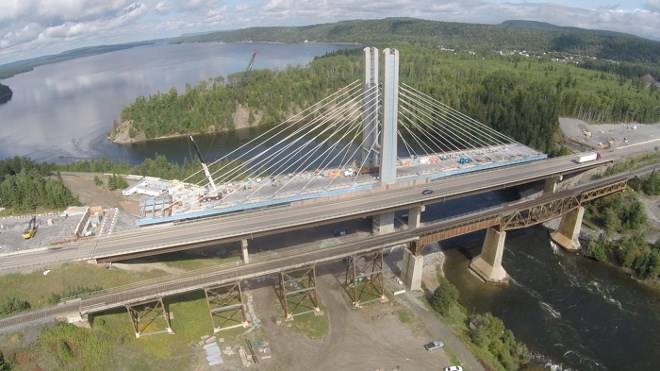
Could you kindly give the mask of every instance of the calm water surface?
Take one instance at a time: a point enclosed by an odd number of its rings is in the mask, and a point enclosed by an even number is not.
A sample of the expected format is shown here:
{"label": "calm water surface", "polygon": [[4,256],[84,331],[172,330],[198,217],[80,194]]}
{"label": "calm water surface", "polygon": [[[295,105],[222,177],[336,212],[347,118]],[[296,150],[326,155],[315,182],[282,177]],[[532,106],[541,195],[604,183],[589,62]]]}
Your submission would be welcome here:
{"label": "calm water surface", "polygon": [[165,141],[129,146],[116,145],[105,139],[124,106],[130,104],[138,97],[167,91],[174,86],[180,92],[184,91],[186,83],[194,84],[212,77],[245,71],[254,50],[259,50],[253,69],[281,68],[291,65],[307,65],[314,57],[349,46],[332,44],[230,44],[208,43],[171,45],[162,43],[77,59],[38,67],[33,71],[17,75],[1,82],[10,86],[14,93],[11,101],[0,106],[0,158],[15,156],[27,156],[39,161],[66,162],[73,160],[105,157],[115,161],[123,161],[134,164],[157,154],[165,154],[172,160],[181,161],[182,156],[191,157],[186,141]]}

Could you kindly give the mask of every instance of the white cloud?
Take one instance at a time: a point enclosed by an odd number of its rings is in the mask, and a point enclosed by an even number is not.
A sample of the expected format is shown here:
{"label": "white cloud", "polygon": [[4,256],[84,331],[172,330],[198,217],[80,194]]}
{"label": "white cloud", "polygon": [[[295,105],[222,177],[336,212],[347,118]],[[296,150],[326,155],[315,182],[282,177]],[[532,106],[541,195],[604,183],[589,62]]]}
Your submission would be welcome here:
{"label": "white cloud", "polygon": [[0,64],[45,54],[52,54],[82,46],[135,41],[174,36],[184,33],[276,25],[307,25],[355,19],[377,19],[387,17],[413,17],[444,21],[476,23],[499,23],[506,20],[519,19],[542,21],[559,25],[612,30],[629,33],[660,40],[660,0],[627,0],[623,6],[616,3],[591,0],[326,0],[0,0]]}
{"label": "white cloud", "polygon": [[155,7],[155,10],[160,13],[166,13],[171,11],[175,8],[167,1],[162,1],[158,3],[157,3]]}
{"label": "white cloud", "polygon": [[659,12],[660,14],[660,0],[648,0],[645,5],[645,9],[646,9],[652,12]]}

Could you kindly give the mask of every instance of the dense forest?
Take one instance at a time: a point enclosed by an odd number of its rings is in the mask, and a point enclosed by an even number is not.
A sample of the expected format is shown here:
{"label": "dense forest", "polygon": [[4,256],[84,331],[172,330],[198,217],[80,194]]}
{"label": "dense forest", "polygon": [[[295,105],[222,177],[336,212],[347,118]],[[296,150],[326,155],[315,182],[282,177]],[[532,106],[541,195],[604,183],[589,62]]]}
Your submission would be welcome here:
{"label": "dense forest", "polygon": [[33,212],[39,208],[52,209],[60,209],[72,205],[78,205],[79,201],[62,182],[60,178],[54,179],[47,178],[55,166],[45,163],[36,163],[26,158],[15,157],[10,159],[0,160],[0,206],[8,209],[10,213],[22,213]]}
{"label": "dense forest", "polygon": [[[557,129],[559,116],[576,117],[592,122],[635,122],[656,123],[660,117],[660,90],[648,87],[640,78],[630,79],[616,73],[587,70],[574,65],[547,59],[492,53],[460,53],[402,43],[396,46],[400,51],[400,80],[444,103],[514,138],[539,150],[551,153],[558,150],[553,143],[553,135]],[[194,86],[187,85],[185,91],[179,92],[174,88],[167,92],[139,98],[123,110],[120,117],[122,122],[132,122],[129,136],[134,137],[141,133],[150,138],[174,134],[226,129],[234,127],[235,110],[239,107],[247,109],[248,125],[267,125],[284,120],[286,116],[319,100],[360,77],[362,72],[362,49],[354,48],[316,58],[308,67],[290,67],[277,71],[265,70],[253,71],[241,89],[240,98],[236,94],[242,73],[203,81]],[[115,123],[115,130],[110,136],[118,134],[119,123]]]}
{"label": "dense forest", "polygon": [[644,206],[633,190],[640,191],[647,195],[652,196],[660,194],[660,174],[654,171],[650,176],[645,177],[639,182],[630,182],[632,190],[597,199],[589,203],[585,209],[585,219],[601,228],[604,233],[599,238],[588,241],[584,250],[586,255],[599,261],[606,261],[633,270],[638,278],[654,280],[660,276],[660,240],[651,243],[647,242],[642,229],[646,220],[646,214]]}
{"label": "dense forest", "polygon": [[7,86],[6,85],[0,84],[0,104],[8,102],[11,98],[13,94],[12,90]]}

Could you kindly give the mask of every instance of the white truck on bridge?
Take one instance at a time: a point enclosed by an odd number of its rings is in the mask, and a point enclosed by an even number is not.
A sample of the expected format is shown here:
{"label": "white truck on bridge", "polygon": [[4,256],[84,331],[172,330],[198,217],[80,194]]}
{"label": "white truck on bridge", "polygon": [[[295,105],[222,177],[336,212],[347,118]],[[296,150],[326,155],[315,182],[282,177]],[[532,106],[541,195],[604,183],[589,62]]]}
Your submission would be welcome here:
{"label": "white truck on bridge", "polygon": [[575,161],[578,163],[583,163],[600,159],[600,154],[595,152],[586,152],[579,154]]}

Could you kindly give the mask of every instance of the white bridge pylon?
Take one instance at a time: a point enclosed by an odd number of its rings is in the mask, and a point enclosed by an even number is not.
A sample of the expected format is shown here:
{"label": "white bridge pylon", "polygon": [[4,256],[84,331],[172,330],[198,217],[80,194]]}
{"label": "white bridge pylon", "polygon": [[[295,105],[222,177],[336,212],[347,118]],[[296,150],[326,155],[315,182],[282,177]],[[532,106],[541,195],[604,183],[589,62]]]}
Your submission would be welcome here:
{"label": "white bridge pylon", "polygon": [[201,171],[184,180],[170,191],[162,208],[169,208],[169,212],[145,217],[139,225],[215,214],[379,187],[398,182],[424,178],[435,179],[454,174],[545,158],[545,155],[525,146],[464,114],[405,84],[399,84],[399,52],[395,49],[382,50],[382,66],[378,49],[370,47],[364,49],[364,81],[357,80],[273,127],[207,166],[218,193],[212,195],[210,183]]}

